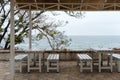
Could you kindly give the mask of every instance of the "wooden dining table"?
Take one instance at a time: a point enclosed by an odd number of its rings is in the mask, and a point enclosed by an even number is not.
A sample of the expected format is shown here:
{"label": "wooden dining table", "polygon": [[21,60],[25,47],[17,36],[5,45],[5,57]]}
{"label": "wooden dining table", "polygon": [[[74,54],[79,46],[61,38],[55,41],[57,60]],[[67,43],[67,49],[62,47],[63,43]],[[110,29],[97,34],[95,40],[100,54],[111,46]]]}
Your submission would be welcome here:
{"label": "wooden dining table", "polygon": [[[40,73],[41,71],[41,59],[42,55],[44,52],[44,50],[38,50],[40,49],[36,50],[15,50],[15,53],[22,54],[28,54],[28,56],[27,60],[28,58],[27,63],[28,63],[27,68],[28,70],[26,71],[30,72],[30,70],[34,69],[38,69]],[[31,59],[30,54],[34,54],[33,63],[34,63],[34,67],[31,67],[30,65]],[[9,53],[10,53],[10,50],[0,50],[0,53],[4,54]],[[39,65],[40,66],[36,67],[36,59],[35,55],[38,54],[39,60],[38,61]]]}
{"label": "wooden dining table", "polygon": [[[112,54],[115,52],[111,49],[94,49],[91,51],[95,52],[93,53],[98,55],[98,69],[100,73],[102,69],[110,69],[112,73],[113,69],[112,62],[113,64]],[[106,54],[108,56],[110,56],[110,65],[104,66],[103,67],[102,62],[103,54]],[[109,54],[110,55],[108,55],[108,54]]]}

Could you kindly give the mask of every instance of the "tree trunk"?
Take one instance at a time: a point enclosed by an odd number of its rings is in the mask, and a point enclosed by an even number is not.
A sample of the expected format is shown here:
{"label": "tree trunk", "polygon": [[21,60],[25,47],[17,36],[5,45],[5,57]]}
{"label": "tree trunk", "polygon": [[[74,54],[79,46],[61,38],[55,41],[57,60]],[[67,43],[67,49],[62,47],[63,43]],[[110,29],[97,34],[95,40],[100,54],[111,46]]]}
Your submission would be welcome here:
{"label": "tree trunk", "polygon": [[5,49],[9,49],[9,42],[6,42],[4,48]]}
{"label": "tree trunk", "polygon": [[0,42],[1,44],[1,40],[2,41],[4,37],[7,32],[7,30],[10,24],[10,20],[9,22],[5,28],[3,34],[1,35]]}

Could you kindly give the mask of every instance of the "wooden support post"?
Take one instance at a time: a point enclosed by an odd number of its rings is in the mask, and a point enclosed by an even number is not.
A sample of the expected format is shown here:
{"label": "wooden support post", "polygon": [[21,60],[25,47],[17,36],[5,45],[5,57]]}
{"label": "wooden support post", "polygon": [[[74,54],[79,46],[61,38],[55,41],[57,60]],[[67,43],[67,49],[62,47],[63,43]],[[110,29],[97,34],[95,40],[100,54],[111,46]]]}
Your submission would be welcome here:
{"label": "wooden support post", "polygon": [[10,68],[11,80],[14,80],[14,73],[15,75],[14,66],[15,62],[14,58],[15,54],[14,45],[15,44],[14,39],[15,35],[14,37],[15,34],[14,29],[14,0],[10,0],[10,10],[11,8],[10,15],[10,22],[11,20],[10,25]]}

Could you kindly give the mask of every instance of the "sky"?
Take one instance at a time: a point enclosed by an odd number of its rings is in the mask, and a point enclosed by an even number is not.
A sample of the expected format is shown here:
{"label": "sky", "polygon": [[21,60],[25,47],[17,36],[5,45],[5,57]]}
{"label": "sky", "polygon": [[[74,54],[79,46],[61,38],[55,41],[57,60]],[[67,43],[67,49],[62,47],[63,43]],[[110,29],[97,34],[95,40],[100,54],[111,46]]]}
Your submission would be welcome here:
{"label": "sky", "polygon": [[68,21],[68,24],[63,27],[59,27],[58,30],[63,31],[65,31],[65,34],[68,35],[113,35],[117,36],[115,35],[120,35],[120,11],[96,11],[90,12],[92,11],[86,11],[88,12],[84,12],[83,16],[85,17],[79,18],[69,17],[68,15],[61,12],[60,15],[55,19],[62,19],[60,20]]}

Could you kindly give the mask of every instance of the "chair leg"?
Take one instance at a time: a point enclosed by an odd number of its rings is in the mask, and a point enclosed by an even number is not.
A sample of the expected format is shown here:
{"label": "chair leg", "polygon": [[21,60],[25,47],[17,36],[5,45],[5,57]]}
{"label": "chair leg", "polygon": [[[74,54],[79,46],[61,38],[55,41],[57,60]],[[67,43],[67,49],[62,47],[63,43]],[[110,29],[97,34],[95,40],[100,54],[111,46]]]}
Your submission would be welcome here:
{"label": "chair leg", "polygon": [[30,72],[30,54],[28,54],[28,61],[27,62],[28,72]]}
{"label": "chair leg", "polygon": [[39,72],[41,72],[41,55],[39,53]]}
{"label": "chair leg", "polygon": [[79,62],[80,62],[78,58],[77,60],[77,66],[79,66]]}
{"label": "chair leg", "polygon": [[83,72],[83,63],[84,62],[80,61],[80,72]]}
{"label": "chair leg", "polygon": [[57,61],[57,72],[59,72],[59,61]]}
{"label": "chair leg", "polygon": [[49,72],[49,61],[47,59],[47,72]]}
{"label": "chair leg", "polygon": [[91,59],[90,63],[91,61],[91,72],[93,72],[93,63]]}
{"label": "chair leg", "polygon": [[20,64],[20,72],[22,72],[22,61],[21,59],[19,66]]}
{"label": "chair leg", "polygon": [[113,68],[112,64],[113,60],[112,53],[110,56],[110,61],[111,73],[113,70]]}

